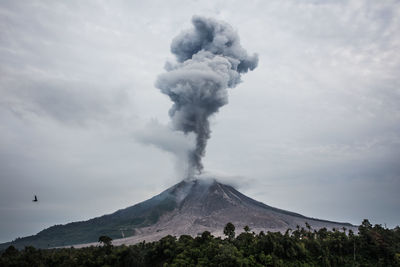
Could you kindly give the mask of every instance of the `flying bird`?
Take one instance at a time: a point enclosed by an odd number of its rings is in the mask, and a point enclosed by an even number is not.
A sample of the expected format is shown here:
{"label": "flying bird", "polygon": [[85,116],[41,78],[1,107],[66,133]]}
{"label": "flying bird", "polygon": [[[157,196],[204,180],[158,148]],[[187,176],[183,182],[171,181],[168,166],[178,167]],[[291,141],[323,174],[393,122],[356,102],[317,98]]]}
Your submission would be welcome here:
{"label": "flying bird", "polygon": [[37,196],[35,195],[34,194],[34,199],[32,201],[34,202],[38,202]]}

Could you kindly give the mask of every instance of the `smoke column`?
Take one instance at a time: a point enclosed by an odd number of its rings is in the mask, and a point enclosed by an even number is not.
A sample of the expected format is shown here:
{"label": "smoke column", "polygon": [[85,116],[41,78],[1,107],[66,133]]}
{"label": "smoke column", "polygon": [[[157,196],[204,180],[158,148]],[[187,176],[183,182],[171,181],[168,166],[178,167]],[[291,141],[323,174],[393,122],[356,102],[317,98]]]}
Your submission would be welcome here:
{"label": "smoke column", "polygon": [[189,179],[196,171],[200,174],[203,168],[201,160],[205,153],[207,141],[210,137],[209,117],[214,113],[218,112],[219,108],[227,104],[228,100],[227,88],[232,88],[241,82],[241,74],[257,67],[258,61],[257,53],[250,57],[240,43],[238,35],[229,24],[209,18],[194,16],[192,20],[193,28],[183,32],[173,39],[171,46],[171,52],[176,56],[177,62],[167,62],[165,68],[167,72],[158,76],[156,85],[163,93],[169,96],[174,103],[169,112],[174,129],[184,132],[185,134],[192,133],[196,134],[196,145],[194,150],[189,152]]}

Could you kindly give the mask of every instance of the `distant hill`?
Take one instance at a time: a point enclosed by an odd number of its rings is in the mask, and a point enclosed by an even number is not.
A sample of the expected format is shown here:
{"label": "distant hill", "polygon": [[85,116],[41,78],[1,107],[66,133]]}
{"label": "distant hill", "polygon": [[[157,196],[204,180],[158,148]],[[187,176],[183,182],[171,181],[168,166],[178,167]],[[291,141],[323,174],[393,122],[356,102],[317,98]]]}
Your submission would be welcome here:
{"label": "distant hill", "polygon": [[329,229],[335,228],[340,229],[344,227],[357,231],[355,226],[348,223],[341,223],[311,218],[295,213],[275,208],[249,198],[228,185],[222,184],[214,180],[194,180],[192,181],[183,181],[171,187],[155,197],[130,207],[122,209],[110,214],[84,221],[70,223],[63,225],[56,225],[42,231],[35,235],[17,239],[11,242],[0,244],[0,249],[4,249],[10,245],[20,248],[30,245],[43,248],[76,245],[97,242],[99,236],[106,235],[114,239],[113,243],[117,245],[122,244],[133,244],[144,240],[153,241],[161,238],[169,234],[178,236],[185,234],[194,236],[207,230],[215,235],[222,235],[222,231],[227,222],[232,222],[239,231],[247,224],[254,232],[265,231],[285,231],[289,228],[295,229],[297,225],[305,228],[305,221],[314,229],[325,227]]}

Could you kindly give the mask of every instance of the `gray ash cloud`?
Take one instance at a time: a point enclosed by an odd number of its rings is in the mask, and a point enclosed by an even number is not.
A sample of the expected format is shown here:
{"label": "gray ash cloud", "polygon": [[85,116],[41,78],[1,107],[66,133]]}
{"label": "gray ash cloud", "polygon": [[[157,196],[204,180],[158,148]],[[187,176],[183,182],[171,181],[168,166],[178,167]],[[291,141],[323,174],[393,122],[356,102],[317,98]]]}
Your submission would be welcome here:
{"label": "gray ash cloud", "polygon": [[239,37],[236,32],[229,24],[209,18],[194,16],[192,20],[193,28],[183,32],[173,39],[171,46],[171,51],[176,57],[177,61],[173,63],[167,62],[165,68],[167,72],[159,76],[156,85],[163,93],[169,96],[174,103],[169,112],[174,129],[184,132],[185,134],[192,133],[196,134],[196,147],[189,154],[189,163],[192,173],[196,172],[201,173],[203,166],[201,160],[205,153],[206,145],[211,133],[209,121],[209,117],[229,102],[227,88],[232,88],[241,82],[241,73],[245,73],[256,68],[258,63],[258,54],[249,55],[240,44]]}

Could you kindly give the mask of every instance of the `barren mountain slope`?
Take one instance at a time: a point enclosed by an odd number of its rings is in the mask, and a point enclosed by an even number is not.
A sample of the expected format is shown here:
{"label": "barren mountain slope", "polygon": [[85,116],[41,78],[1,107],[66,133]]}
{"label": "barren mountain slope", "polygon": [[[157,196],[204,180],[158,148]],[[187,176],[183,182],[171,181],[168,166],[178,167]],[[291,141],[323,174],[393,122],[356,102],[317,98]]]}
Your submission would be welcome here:
{"label": "barren mountain slope", "polygon": [[209,231],[214,235],[220,236],[227,222],[231,222],[236,226],[237,232],[241,232],[244,226],[247,225],[255,232],[264,231],[285,231],[289,228],[294,229],[298,226],[305,227],[305,221],[314,229],[318,229],[323,227],[340,229],[344,227],[356,231],[356,227],[348,223],[341,223],[309,218],[299,214],[271,207],[260,202],[258,202],[242,194],[230,186],[219,183],[214,180],[195,180],[193,181],[184,181],[161,193],[175,198],[177,205],[173,211],[166,213],[153,225],[137,229],[135,236],[127,238],[115,240],[113,244],[131,244],[145,240],[150,241],[156,240],[168,234],[178,236],[184,234],[188,234],[194,236],[205,231]]}

